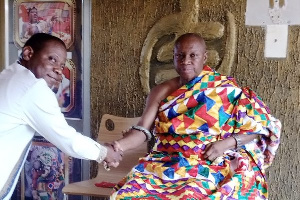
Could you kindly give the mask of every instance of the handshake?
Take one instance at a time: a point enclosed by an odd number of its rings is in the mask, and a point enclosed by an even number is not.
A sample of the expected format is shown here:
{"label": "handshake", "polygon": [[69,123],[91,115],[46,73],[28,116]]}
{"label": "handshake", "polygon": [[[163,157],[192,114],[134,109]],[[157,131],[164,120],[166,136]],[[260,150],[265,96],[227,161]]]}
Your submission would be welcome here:
{"label": "handshake", "polygon": [[118,141],[115,141],[111,143],[105,143],[104,145],[107,149],[107,153],[106,157],[103,162],[103,165],[106,170],[109,171],[111,166],[117,168],[119,164],[122,159],[124,153],[123,150],[120,145]]}

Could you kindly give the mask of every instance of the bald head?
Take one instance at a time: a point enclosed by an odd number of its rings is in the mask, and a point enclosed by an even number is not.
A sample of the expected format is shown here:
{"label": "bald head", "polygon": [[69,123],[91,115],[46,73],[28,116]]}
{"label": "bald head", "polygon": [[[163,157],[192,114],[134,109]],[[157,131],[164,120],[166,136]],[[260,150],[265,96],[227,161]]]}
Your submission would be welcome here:
{"label": "bald head", "polygon": [[189,40],[194,39],[192,40],[197,41],[201,44],[202,48],[203,51],[206,52],[206,45],[204,39],[199,34],[195,33],[187,33],[182,35],[175,41],[175,45],[174,48],[178,48],[176,47],[181,44],[181,43],[186,41]]}
{"label": "bald head", "polygon": [[181,84],[185,84],[187,83],[196,77],[200,74],[207,59],[207,55],[205,42],[201,36],[197,34],[193,33],[188,33],[181,36],[176,40],[174,50],[174,56],[173,58],[175,70],[176,70],[180,77],[180,82]]}

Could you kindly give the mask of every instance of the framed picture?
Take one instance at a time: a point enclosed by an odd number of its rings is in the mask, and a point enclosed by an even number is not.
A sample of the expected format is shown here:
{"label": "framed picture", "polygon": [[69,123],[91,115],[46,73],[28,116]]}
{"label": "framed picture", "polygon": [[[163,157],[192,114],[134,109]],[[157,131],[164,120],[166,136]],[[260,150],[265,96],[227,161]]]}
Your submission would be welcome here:
{"label": "framed picture", "polygon": [[56,91],[56,96],[58,100],[60,106],[63,113],[67,113],[73,109],[75,104],[75,98],[76,78],[76,69],[75,65],[72,61],[71,59],[67,59],[65,67],[63,71],[63,78],[62,82],[59,87],[57,93]]}
{"label": "framed picture", "polygon": [[63,200],[63,196],[62,189],[69,181],[70,172],[70,168],[72,160],[58,149],[42,137],[40,136],[35,136],[30,150],[25,163],[22,175],[22,182],[24,186],[21,193],[23,194],[21,199],[25,198],[26,199],[48,199]]}
{"label": "framed picture", "polygon": [[25,43],[33,34],[42,32],[56,36],[63,40],[68,48],[74,43],[74,37],[75,15],[75,0],[15,0],[14,5],[14,40],[15,44],[18,48],[22,48]]}

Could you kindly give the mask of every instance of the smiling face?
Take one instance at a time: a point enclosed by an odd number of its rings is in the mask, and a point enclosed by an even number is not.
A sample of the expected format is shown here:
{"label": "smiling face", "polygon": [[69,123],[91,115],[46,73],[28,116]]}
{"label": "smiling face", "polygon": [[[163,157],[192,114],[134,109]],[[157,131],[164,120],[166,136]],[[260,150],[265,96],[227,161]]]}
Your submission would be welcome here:
{"label": "smiling face", "polygon": [[177,41],[177,42],[174,49],[174,63],[175,69],[180,76],[180,80],[182,84],[185,84],[193,79],[198,76],[201,72],[203,68],[203,66],[207,59],[207,55],[206,51],[205,44],[202,38],[194,36],[195,35],[185,35]]}
{"label": "smiling face", "polygon": [[66,49],[61,43],[52,40],[45,43],[43,48],[38,51],[34,52],[34,50],[29,46],[25,46],[23,49],[23,60],[24,60],[22,64],[34,74],[36,78],[42,78],[46,81],[48,86],[52,88],[56,86],[61,83],[62,77],[62,71],[65,65],[67,54]]}

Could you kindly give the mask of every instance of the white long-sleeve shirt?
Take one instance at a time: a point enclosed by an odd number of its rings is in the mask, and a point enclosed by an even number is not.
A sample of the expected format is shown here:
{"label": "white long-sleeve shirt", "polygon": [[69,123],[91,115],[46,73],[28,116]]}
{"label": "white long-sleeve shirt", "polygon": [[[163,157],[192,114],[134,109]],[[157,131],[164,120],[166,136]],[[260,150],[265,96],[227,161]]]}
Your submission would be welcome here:
{"label": "white long-sleeve shirt", "polygon": [[107,149],[90,138],[78,133],[75,129],[68,125],[60,109],[55,95],[49,87],[44,79],[37,79],[32,72],[21,65],[14,63],[6,69],[1,72],[0,77],[0,159],[1,163],[0,168],[0,199],[9,199],[15,187],[33,138],[35,132],[37,132],[50,142],[56,146],[62,151],[70,156],[82,159],[96,160],[100,163],[107,153]]}

